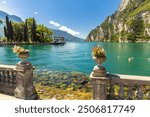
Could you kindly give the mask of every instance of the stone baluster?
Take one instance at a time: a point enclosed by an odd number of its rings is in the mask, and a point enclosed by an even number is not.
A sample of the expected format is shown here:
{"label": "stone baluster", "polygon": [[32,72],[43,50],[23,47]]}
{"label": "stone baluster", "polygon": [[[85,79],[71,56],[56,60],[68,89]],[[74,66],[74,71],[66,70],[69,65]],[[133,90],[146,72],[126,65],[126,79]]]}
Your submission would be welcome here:
{"label": "stone baluster", "polygon": [[129,87],[128,91],[128,95],[127,98],[129,99],[133,99],[132,98],[134,94],[133,91],[133,85],[131,84],[130,83],[128,89]]}
{"label": "stone baluster", "polygon": [[5,72],[5,71],[2,71],[2,80],[5,84],[5,77],[6,79]]}
{"label": "stone baluster", "polygon": [[14,71],[10,71],[9,74],[10,80],[9,81],[12,86],[14,86],[14,82],[15,78],[14,80],[14,74],[13,76]]}
{"label": "stone baluster", "polygon": [[149,101],[150,99],[150,91],[149,89],[148,96]]}
{"label": "stone baluster", "polygon": [[111,82],[110,84],[110,88],[109,93],[111,98],[114,98],[115,92],[114,85],[115,84]]}
{"label": "stone baluster", "polygon": [[5,71],[6,77],[6,81],[8,85],[10,81],[10,78],[9,71]]}
{"label": "stone baluster", "polygon": [[34,86],[33,85],[33,65],[32,67],[31,63],[27,62],[21,62],[17,64],[16,67],[16,84],[17,86],[14,92],[15,97],[23,99],[37,99],[38,97]]}
{"label": "stone baluster", "polygon": [[119,92],[119,98],[122,99],[124,98],[124,88],[123,90],[124,86],[121,82]]}
{"label": "stone baluster", "polygon": [[14,71],[12,71],[11,74],[12,85],[14,86],[16,82],[14,81],[16,81],[16,77],[14,73]]}
{"label": "stone baluster", "polygon": [[0,83],[2,79],[1,78],[2,78],[2,74],[0,69],[0,81]]}
{"label": "stone baluster", "polygon": [[143,90],[142,86],[140,86],[138,87],[138,91],[137,95],[138,99],[141,99],[139,100],[143,99],[143,92],[142,88]]}

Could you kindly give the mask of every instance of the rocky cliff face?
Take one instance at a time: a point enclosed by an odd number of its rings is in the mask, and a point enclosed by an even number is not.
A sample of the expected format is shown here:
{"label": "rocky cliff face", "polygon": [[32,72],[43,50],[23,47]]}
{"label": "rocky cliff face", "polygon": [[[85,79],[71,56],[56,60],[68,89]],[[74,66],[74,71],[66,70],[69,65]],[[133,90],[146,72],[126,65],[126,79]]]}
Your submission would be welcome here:
{"label": "rocky cliff face", "polygon": [[143,41],[145,42],[150,40],[150,0],[122,0],[118,10],[113,14],[110,16],[108,16],[102,24],[91,31],[87,37],[86,41],[102,41],[104,42],[109,41],[124,42],[122,41],[133,42]]}

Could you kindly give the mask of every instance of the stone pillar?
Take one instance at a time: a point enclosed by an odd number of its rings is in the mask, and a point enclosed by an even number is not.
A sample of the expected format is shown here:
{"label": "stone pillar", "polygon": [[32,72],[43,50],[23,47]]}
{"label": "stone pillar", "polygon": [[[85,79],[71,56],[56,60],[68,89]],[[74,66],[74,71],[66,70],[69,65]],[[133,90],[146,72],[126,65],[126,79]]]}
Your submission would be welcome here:
{"label": "stone pillar", "polygon": [[14,92],[14,96],[21,99],[25,99],[30,100],[37,99],[38,97],[37,93],[34,86],[33,85],[33,65],[32,67],[31,63],[27,62],[19,62],[16,66],[16,84],[17,84],[16,88]]}
{"label": "stone pillar", "polygon": [[93,92],[93,99],[96,100],[106,100],[107,98],[107,84],[108,80],[106,71],[105,67],[104,67],[100,65],[96,65],[93,70],[90,76],[91,80],[92,80]]}

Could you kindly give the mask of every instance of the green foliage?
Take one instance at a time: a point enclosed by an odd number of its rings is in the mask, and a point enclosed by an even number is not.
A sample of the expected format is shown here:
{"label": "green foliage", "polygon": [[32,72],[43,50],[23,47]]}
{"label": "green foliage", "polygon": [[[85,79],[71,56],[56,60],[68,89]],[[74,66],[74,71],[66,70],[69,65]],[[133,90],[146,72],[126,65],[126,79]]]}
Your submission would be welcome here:
{"label": "green foliage", "polygon": [[8,17],[7,15],[6,18],[6,26],[4,26],[4,29],[5,37],[7,37],[7,41],[14,42],[18,42],[23,43],[21,42],[33,43],[37,42],[38,43],[45,43],[50,42],[52,41],[52,37],[51,37],[53,33],[52,32],[52,31],[45,26],[43,25],[38,25],[35,20],[34,18],[29,18],[24,21],[26,22],[11,22]]}
{"label": "green foliage", "polygon": [[7,40],[7,38],[5,37],[1,37],[0,40],[6,42]]}
{"label": "green foliage", "polygon": [[36,40],[36,31],[37,25],[35,19],[33,17],[32,21],[31,30],[31,38],[32,42],[35,42]]}
{"label": "green foliage", "polygon": [[38,25],[37,28],[36,32],[37,30],[37,38],[39,42],[51,42],[52,40],[52,38],[50,38],[53,33],[53,32],[46,27],[47,26],[42,25]]}
{"label": "green foliage", "polygon": [[145,2],[138,7],[132,12],[130,12],[129,17],[132,17],[142,12],[143,11],[150,11],[150,1],[148,0],[145,1]]}
{"label": "green foliage", "polygon": [[0,26],[3,22],[2,19],[1,21],[0,19]]}
{"label": "green foliage", "polygon": [[24,28],[23,32],[24,30],[24,38],[23,38],[25,42],[29,42],[28,37],[29,37],[28,34],[28,27],[27,20],[25,20]]}
{"label": "green foliage", "polygon": [[6,15],[6,27],[4,27],[5,35],[6,38],[7,36],[7,40],[10,41],[11,40],[11,36],[10,25],[11,25],[9,19],[8,15],[7,17]]}
{"label": "green foliage", "polygon": [[14,31],[13,29],[14,33],[14,40],[12,41],[17,42],[23,42],[24,40],[23,41],[24,37],[23,30],[24,23],[23,22],[19,23],[14,23],[12,24],[13,26]]}
{"label": "green foliage", "polygon": [[144,26],[144,22],[142,18],[140,17],[138,17],[134,19],[131,23],[130,28],[131,32],[129,33],[128,40],[130,40],[134,42],[139,39],[142,38],[143,38],[144,34],[144,31],[145,27]]}

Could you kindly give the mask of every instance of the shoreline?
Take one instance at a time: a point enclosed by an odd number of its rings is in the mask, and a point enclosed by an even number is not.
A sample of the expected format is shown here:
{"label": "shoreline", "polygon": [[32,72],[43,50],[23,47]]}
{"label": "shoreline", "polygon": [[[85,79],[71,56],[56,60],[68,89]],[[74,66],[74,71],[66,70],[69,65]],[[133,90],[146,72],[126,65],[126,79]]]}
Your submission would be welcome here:
{"label": "shoreline", "polygon": [[58,43],[52,43],[54,42],[50,43],[9,43],[11,42],[4,43],[0,42],[0,47],[4,46],[8,46],[19,45],[64,45],[66,43],[60,43],[56,44]]}

